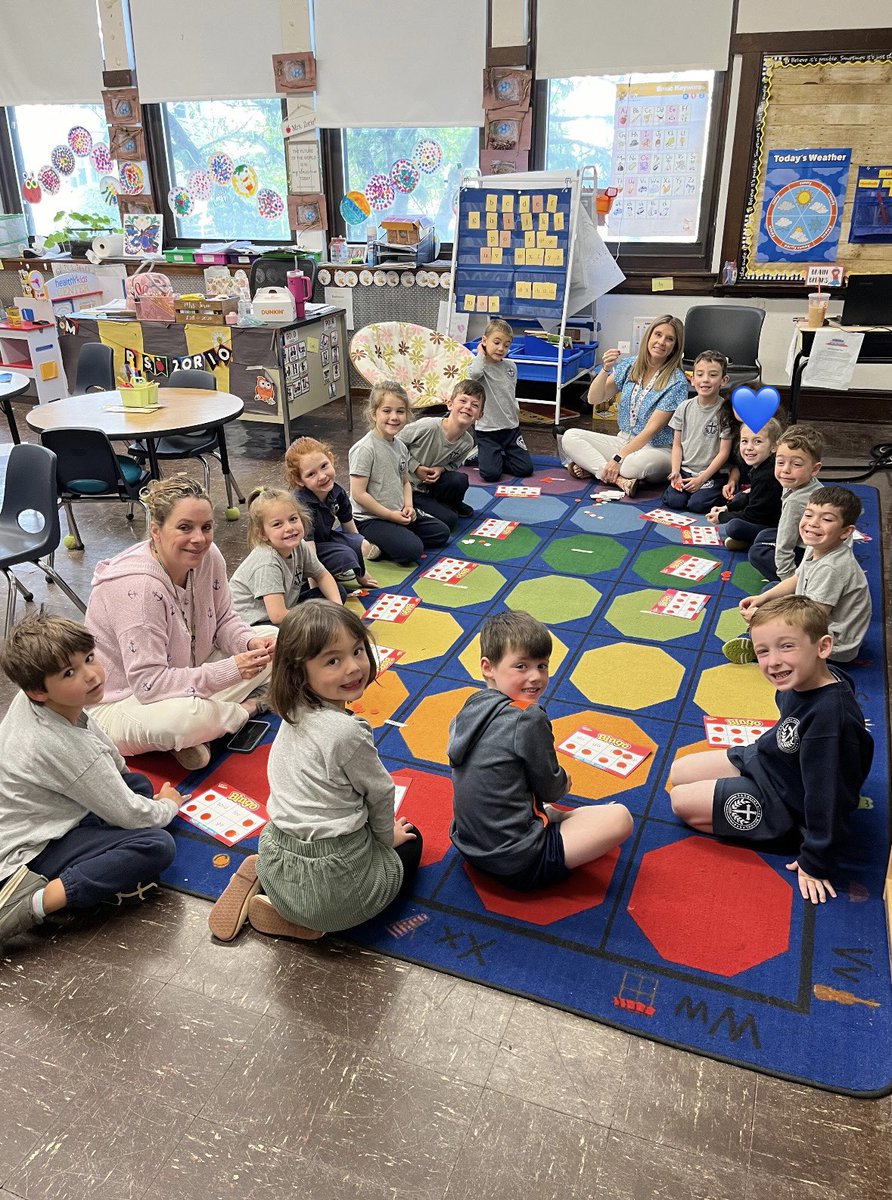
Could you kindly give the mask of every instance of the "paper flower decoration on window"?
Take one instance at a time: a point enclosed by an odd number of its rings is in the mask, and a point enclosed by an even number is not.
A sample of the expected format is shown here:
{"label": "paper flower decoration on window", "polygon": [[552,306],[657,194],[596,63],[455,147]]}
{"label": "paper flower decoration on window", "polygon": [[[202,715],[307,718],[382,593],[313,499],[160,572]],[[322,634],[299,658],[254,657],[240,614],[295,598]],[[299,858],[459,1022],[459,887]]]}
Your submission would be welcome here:
{"label": "paper flower decoration on window", "polygon": [[370,214],[370,204],[367,198],[361,191],[350,191],[342,198],[339,208],[340,214],[348,225],[361,225]]}
{"label": "paper flower decoration on window", "polygon": [[58,193],[61,185],[59,177],[55,169],[49,166],[44,166],[38,173],[37,178],[44,192],[50,195],[54,195]]}
{"label": "paper flower decoration on window", "polygon": [[284,202],[281,196],[274,189],[263,188],[258,192],[257,199],[258,211],[261,218],[268,220],[274,220],[281,216],[284,211]]}
{"label": "paper flower decoration on window", "polygon": [[393,164],[390,170],[390,178],[396,190],[404,194],[412,192],[418,184],[420,177],[417,167],[407,159],[398,159]]}
{"label": "paper flower decoration on window", "polygon": [[440,144],[433,139],[421,139],[415,146],[412,156],[412,163],[423,173],[430,174],[437,170],[442,161],[442,150]]}
{"label": "paper flower decoration on window", "polygon": [[68,176],[72,174],[75,168],[75,161],[74,156],[70,148],[66,145],[60,145],[55,147],[51,153],[51,165],[62,175]]}
{"label": "paper flower decoration on window", "polygon": [[76,157],[87,157],[91,153],[93,142],[91,133],[84,126],[74,126],[69,131],[67,137],[67,141],[70,148]]}
{"label": "paper flower decoration on window", "polygon": [[388,176],[381,174],[375,174],[369,178],[364,190],[365,195],[371,208],[377,211],[384,211],[390,208],[395,198],[394,188]]}
{"label": "paper flower decoration on window", "polygon": [[195,170],[189,175],[186,186],[196,201],[204,201],[210,198],[212,188],[210,176],[205,170]]}
{"label": "paper flower decoration on window", "polygon": [[231,182],[233,171],[233,162],[228,154],[220,152],[211,156],[208,161],[208,171],[215,184],[219,186],[226,186]]}
{"label": "paper flower decoration on window", "polygon": [[114,170],[113,162],[110,155],[108,146],[103,143],[97,143],[92,147],[91,158],[94,168],[102,174],[106,174]]}
{"label": "paper flower decoration on window", "polygon": [[180,187],[170,189],[168,196],[168,204],[172,211],[178,216],[187,216],[193,212],[194,206],[194,201],[191,192],[186,188]]}
{"label": "paper flower decoration on window", "polygon": [[130,161],[120,163],[119,175],[121,190],[125,195],[134,195],[142,193],[144,186],[144,174],[140,164]]}
{"label": "paper flower decoration on window", "polygon": [[256,170],[253,166],[246,164],[240,164],[233,169],[232,176],[232,186],[237,195],[243,198],[251,198],[256,195],[258,187],[258,179]]}

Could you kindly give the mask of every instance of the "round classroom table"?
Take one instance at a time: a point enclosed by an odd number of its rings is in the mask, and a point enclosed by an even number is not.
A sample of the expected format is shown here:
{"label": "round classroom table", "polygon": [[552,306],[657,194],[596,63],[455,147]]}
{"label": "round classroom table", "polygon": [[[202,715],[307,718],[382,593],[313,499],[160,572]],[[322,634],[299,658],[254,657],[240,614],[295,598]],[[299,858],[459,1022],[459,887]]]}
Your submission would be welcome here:
{"label": "round classroom table", "polygon": [[0,370],[0,404],[7,421],[14,445],[20,443],[20,439],[11,400],[27,391],[31,383],[31,378],[19,372]]}
{"label": "round classroom table", "polygon": [[234,394],[214,390],[161,387],[158,396],[159,407],[148,410],[124,407],[120,391],[105,391],[70,397],[35,407],[25,417],[30,427],[39,432],[72,428],[90,428],[102,430],[110,440],[137,440],[145,442],[152,477],[160,478],[155,443],[157,439],[176,434],[183,434],[205,429],[217,429],[221,466],[225,482],[229,484],[230,473],[224,430],[224,425],[240,416],[244,409],[244,402]]}

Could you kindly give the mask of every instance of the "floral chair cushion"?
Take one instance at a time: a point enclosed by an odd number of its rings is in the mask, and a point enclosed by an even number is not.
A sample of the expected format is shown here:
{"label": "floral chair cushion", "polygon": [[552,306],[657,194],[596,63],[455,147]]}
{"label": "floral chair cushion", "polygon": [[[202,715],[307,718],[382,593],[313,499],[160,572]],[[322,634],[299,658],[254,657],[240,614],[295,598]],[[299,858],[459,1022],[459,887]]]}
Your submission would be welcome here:
{"label": "floral chair cushion", "polygon": [[456,382],[466,377],[473,353],[453,338],[419,325],[402,322],[371,323],[355,333],[350,343],[350,357],[357,371],[367,383],[372,384],[386,380],[395,380],[405,388],[415,409],[445,404]]}

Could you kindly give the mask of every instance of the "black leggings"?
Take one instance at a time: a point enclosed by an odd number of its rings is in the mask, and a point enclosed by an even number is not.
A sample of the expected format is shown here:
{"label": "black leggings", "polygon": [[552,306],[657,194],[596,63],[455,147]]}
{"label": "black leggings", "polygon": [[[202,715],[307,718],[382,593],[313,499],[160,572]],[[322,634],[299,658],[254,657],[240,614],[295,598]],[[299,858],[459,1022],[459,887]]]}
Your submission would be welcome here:
{"label": "black leggings", "polygon": [[395,899],[402,899],[411,893],[417,871],[419,867],[423,849],[423,840],[420,830],[413,825],[413,829],[416,835],[413,840],[407,841],[396,847],[395,851],[403,864],[403,881]]}

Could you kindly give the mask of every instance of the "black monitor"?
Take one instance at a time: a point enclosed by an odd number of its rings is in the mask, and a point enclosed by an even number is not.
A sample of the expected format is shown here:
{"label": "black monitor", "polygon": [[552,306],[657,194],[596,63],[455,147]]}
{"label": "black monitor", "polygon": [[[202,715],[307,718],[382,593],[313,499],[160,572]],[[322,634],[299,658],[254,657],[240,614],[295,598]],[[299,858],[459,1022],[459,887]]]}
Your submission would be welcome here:
{"label": "black monitor", "polygon": [[871,274],[869,275],[850,275],[847,280],[847,288],[840,323],[844,326],[869,326],[892,327],[892,275]]}

